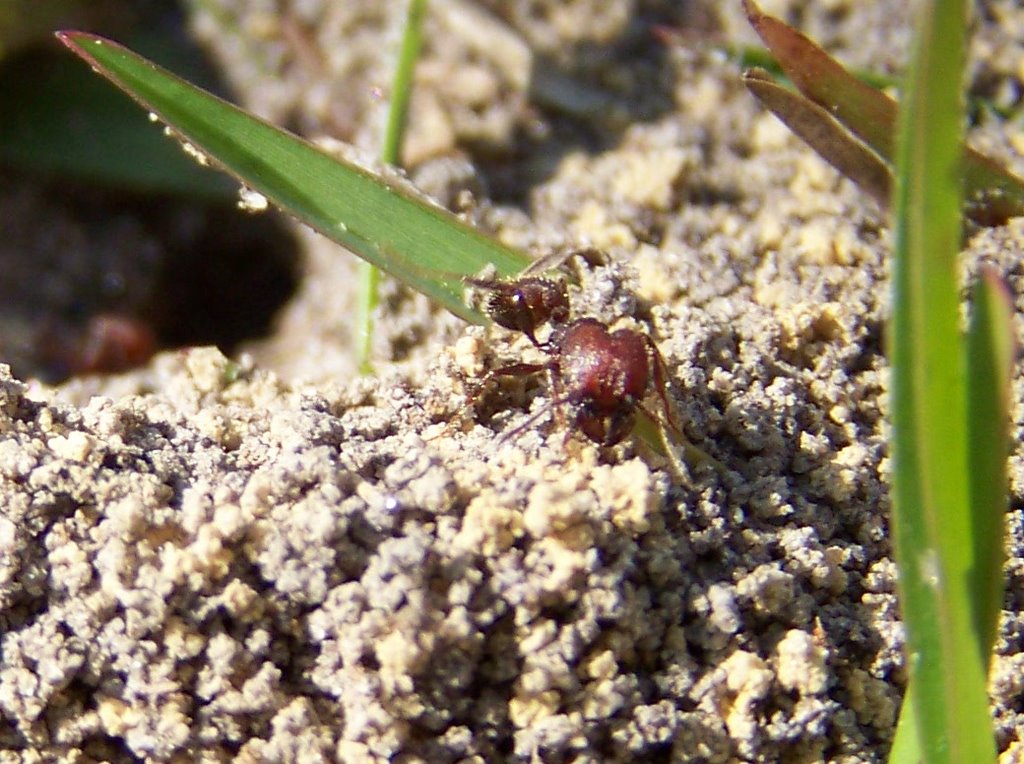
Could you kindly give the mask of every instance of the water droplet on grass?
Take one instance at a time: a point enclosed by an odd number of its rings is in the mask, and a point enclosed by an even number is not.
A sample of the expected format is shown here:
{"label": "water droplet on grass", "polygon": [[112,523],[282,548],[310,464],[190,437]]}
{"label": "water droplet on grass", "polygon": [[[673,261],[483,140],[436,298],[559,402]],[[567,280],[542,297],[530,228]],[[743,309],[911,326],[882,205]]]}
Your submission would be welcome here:
{"label": "water droplet on grass", "polygon": [[238,207],[243,210],[248,212],[257,213],[265,211],[269,205],[268,199],[260,193],[241,185],[239,192],[239,198]]}

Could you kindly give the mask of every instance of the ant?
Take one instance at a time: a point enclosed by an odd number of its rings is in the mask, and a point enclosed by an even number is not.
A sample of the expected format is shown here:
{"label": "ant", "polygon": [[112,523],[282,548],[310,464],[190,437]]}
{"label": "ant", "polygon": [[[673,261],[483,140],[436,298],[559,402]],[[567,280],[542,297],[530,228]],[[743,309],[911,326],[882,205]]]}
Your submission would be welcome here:
{"label": "ant", "polygon": [[544,349],[546,343],[539,343],[535,333],[538,327],[546,323],[561,325],[568,321],[570,310],[568,294],[565,283],[541,277],[524,276],[510,281],[492,279],[466,278],[465,282],[488,291],[482,308],[494,322],[505,328],[523,333],[536,347]]}
{"label": "ant", "polygon": [[[685,437],[672,419],[667,392],[667,365],[653,340],[642,332],[625,328],[611,331],[607,324],[595,318],[579,318],[571,321],[568,293],[564,282],[534,275],[536,263],[515,279],[465,279],[472,285],[488,291],[483,308],[495,322],[504,327],[522,333],[549,357],[542,363],[516,363],[489,371],[481,384],[496,376],[523,376],[544,372],[548,374],[557,420],[565,422],[565,407],[572,407],[573,424],[595,443],[605,446],[616,445],[632,431],[638,409],[658,421],[642,403],[652,386],[660,398],[668,427],[685,442]],[[535,333],[542,325],[551,325],[549,337],[541,343]],[[575,254],[589,259],[595,251],[587,250],[566,255],[563,260]],[[506,436],[510,436],[531,423],[532,419]]]}
{"label": "ant", "polygon": [[544,349],[546,343],[539,343],[534,332],[543,324],[562,325],[569,321],[570,309],[568,293],[565,282],[532,274],[557,268],[573,257],[580,258],[592,267],[607,264],[607,257],[594,247],[554,253],[540,258],[529,265],[516,279],[506,280],[491,278],[464,278],[465,283],[488,291],[482,308],[494,322],[505,328],[523,333],[536,347]]}
{"label": "ant", "polygon": [[140,317],[118,312],[106,312],[92,315],[84,327],[76,327],[56,319],[45,322],[36,339],[37,357],[48,379],[62,379],[72,376],[123,372],[144,365],[159,349],[158,339],[150,323]]}

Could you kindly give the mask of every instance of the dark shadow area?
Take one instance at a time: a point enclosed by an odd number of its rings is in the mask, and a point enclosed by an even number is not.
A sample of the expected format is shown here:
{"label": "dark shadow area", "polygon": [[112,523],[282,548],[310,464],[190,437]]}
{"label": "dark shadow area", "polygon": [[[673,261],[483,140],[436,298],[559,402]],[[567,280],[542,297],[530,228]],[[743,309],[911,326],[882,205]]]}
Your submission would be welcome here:
{"label": "dark shadow area", "polygon": [[0,195],[0,214],[8,219],[0,245],[0,259],[6,274],[0,281],[0,362],[9,363],[16,375],[57,382],[78,374],[118,372],[143,364],[159,349],[213,344],[230,354],[240,342],[269,334],[275,313],[291,297],[299,282],[299,245],[278,214],[251,215],[225,203],[208,205],[175,198],[118,194],[79,184],[41,181],[18,174],[6,176]]}
{"label": "dark shadow area", "polygon": [[[275,313],[294,291],[299,280],[298,247],[280,215],[250,215],[236,209],[237,186],[225,176],[199,167],[134,103],[56,43],[48,31],[0,63],[0,257],[0,362],[10,363],[16,375],[58,382],[74,375],[122,371],[146,362],[158,350],[189,345],[216,345],[229,354],[240,342],[268,334]],[[226,93],[212,65],[189,37],[181,9],[173,2],[119,3],[99,3],[88,13],[55,22],[111,36],[215,93]]]}
{"label": "dark shadow area", "polygon": [[171,247],[160,269],[158,280],[159,296],[154,300],[153,325],[162,345],[171,347],[213,344],[230,353],[242,341],[268,335],[276,311],[291,297],[299,283],[298,245],[279,214],[271,213],[255,216],[230,207],[210,207],[192,212],[201,217],[201,222],[187,238],[169,238]]}

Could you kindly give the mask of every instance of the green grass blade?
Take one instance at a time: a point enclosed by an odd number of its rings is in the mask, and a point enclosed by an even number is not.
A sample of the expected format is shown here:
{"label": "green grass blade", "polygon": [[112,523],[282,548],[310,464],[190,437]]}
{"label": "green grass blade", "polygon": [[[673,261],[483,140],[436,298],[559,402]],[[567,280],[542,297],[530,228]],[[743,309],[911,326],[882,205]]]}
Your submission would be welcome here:
{"label": "green grass blade", "polygon": [[913,683],[907,686],[900,711],[892,747],[887,760],[888,764],[920,764],[925,760],[922,752],[921,737],[918,733],[917,724],[916,702]]}
{"label": "green grass blade", "polygon": [[885,210],[891,195],[891,176],[889,168],[877,155],[819,105],[802,95],[776,83],[768,72],[760,69],[751,69],[744,72],[743,81],[749,90],[792,131],[842,174],[853,181]]}
{"label": "green grass blade", "polygon": [[382,160],[389,164],[400,165],[416,63],[418,59],[422,43],[422,26],[427,6],[426,0],[409,0],[407,9],[402,42],[395,74],[384,141],[381,154]]}
{"label": "green grass blade", "polygon": [[970,483],[970,503],[974,528],[974,566],[971,572],[971,600],[974,605],[975,628],[980,637],[983,658],[987,661],[995,640],[1003,593],[1004,536],[1008,498],[1007,460],[1009,449],[1009,415],[1014,352],[1012,329],[1013,304],[1005,285],[994,271],[985,269],[973,290],[973,312],[967,339],[968,391],[968,431]]}
{"label": "green grass blade", "polygon": [[910,675],[914,690],[917,729],[927,762],[994,762],[995,752],[987,701],[985,673],[969,595],[974,548],[969,502],[966,360],[960,337],[957,267],[960,237],[961,87],[964,57],[966,8],[955,0],[934,0],[920,4],[914,57],[901,119],[895,212],[895,256],[893,265],[892,400],[894,474],[892,527],[900,577],[901,602],[907,627]]}
{"label": "green grass blade", "polygon": [[[387,124],[380,159],[387,164],[400,166],[416,62],[419,56],[422,40],[422,22],[426,12],[427,0],[409,0],[406,12],[402,42],[395,73],[389,107]],[[373,328],[373,313],[378,303],[380,271],[366,260],[360,262],[359,275],[360,286],[358,295],[356,321],[357,333],[356,346],[358,363],[362,373],[370,373],[372,369],[370,358]]]}
{"label": "green grass blade", "polygon": [[101,74],[122,89],[220,167],[288,213],[466,319],[483,324],[486,318],[464,304],[461,276],[475,273],[488,264],[493,264],[499,277],[517,274],[531,261],[525,254],[509,248],[475,230],[441,208],[426,202],[394,181],[384,180],[357,166],[329,157],[307,142],[250,115],[244,111],[184,81],[112,41],[82,32],[59,32],[59,39]]}
{"label": "green grass blade", "polygon": [[356,357],[360,373],[365,375],[373,372],[371,356],[374,323],[373,314],[379,302],[380,270],[368,261],[362,260],[358,264],[357,277],[359,284],[355,312],[355,345]]}

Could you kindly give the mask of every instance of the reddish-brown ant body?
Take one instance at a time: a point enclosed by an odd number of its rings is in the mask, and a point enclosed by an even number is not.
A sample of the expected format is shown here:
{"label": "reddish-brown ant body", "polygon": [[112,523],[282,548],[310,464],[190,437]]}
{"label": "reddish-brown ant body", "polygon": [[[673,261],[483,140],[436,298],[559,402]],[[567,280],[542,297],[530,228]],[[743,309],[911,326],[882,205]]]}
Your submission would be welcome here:
{"label": "reddish-brown ant body", "polygon": [[[570,319],[568,292],[564,283],[542,277],[525,276],[514,280],[471,279],[467,282],[489,291],[484,305],[491,318],[499,325],[526,335],[534,345],[549,356],[544,363],[517,363],[489,371],[483,382],[497,376],[523,376],[547,371],[557,418],[564,423],[566,405],[572,409],[572,424],[597,444],[608,446],[618,443],[632,431],[638,409],[652,415],[643,405],[643,399],[653,386],[661,401],[667,426],[685,441],[682,433],[672,420],[667,393],[667,370],[665,362],[651,338],[636,330],[624,328],[613,331],[604,323],[594,318]],[[544,324],[551,324],[551,332],[545,342],[536,339],[536,331]]]}
{"label": "reddish-brown ant body", "polygon": [[482,308],[494,322],[505,328],[524,333],[536,347],[544,347],[536,338],[536,330],[544,324],[563,325],[568,322],[570,314],[570,304],[565,282],[534,274],[559,267],[572,257],[581,260],[591,266],[606,265],[607,257],[594,247],[553,253],[537,259],[515,279],[506,280],[494,278],[464,278],[465,282],[488,292]]}
{"label": "reddish-brown ant body", "polygon": [[92,315],[84,326],[77,326],[55,319],[44,323],[35,340],[36,355],[46,377],[55,380],[77,375],[119,373],[138,367],[146,363],[159,349],[158,340],[150,323],[141,318],[124,313],[109,312]]}

